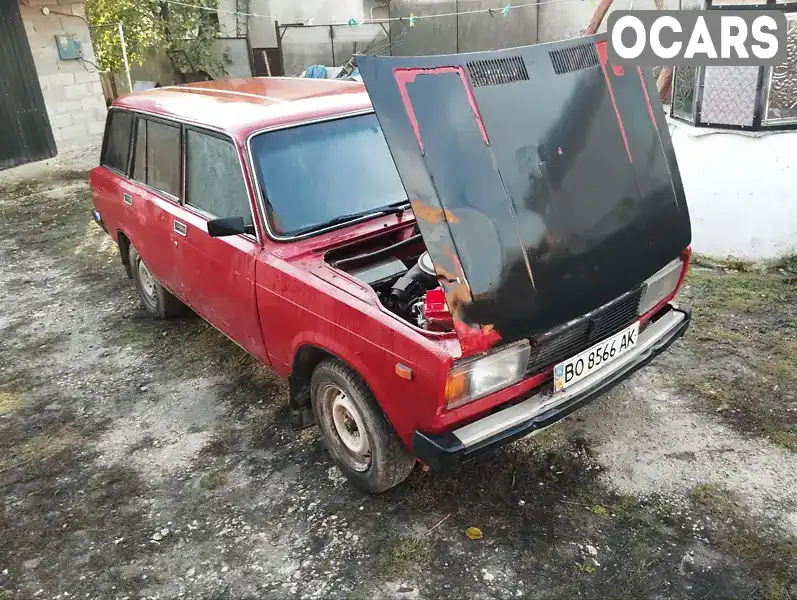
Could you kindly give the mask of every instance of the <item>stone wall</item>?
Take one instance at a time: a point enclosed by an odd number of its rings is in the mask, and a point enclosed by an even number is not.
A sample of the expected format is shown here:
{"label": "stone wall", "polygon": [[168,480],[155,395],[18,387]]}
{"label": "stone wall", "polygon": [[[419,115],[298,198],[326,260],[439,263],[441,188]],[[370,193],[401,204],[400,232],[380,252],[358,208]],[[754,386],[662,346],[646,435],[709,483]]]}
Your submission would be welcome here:
{"label": "stone wall", "polygon": [[[47,0],[28,0],[24,3],[20,2],[21,13],[36,67],[54,137],[59,150],[95,142],[102,138],[106,115],[106,107],[99,76],[94,65],[95,58],[84,10],[83,2]],[[59,59],[55,36],[62,33],[77,34],[82,47],[84,61]],[[42,13],[45,6],[50,10],[49,16]]]}

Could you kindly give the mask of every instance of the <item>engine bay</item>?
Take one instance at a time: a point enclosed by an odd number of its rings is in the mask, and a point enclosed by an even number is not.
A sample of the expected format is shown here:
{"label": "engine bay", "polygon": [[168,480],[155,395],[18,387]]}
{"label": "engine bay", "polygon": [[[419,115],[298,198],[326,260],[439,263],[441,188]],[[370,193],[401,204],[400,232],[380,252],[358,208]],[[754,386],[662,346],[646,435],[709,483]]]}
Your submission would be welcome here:
{"label": "engine bay", "polygon": [[413,230],[408,236],[406,231],[335,250],[325,254],[325,261],[370,286],[376,293],[381,303],[390,311],[415,326],[432,331],[453,331],[453,322],[430,257],[419,234]]}

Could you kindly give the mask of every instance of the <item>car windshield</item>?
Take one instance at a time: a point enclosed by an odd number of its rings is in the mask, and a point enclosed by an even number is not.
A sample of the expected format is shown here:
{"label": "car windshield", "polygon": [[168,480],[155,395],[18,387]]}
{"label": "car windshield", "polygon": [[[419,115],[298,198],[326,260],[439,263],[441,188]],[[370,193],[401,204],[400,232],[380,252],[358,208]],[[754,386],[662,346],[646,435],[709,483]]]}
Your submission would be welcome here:
{"label": "car windshield", "polygon": [[275,234],[286,236],[309,232],[332,222],[340,222],[358,215],[406,203],[407,197],[375,114],[338,119],[262,133],[251,139],[251,152],[266,205],[270,227]]}

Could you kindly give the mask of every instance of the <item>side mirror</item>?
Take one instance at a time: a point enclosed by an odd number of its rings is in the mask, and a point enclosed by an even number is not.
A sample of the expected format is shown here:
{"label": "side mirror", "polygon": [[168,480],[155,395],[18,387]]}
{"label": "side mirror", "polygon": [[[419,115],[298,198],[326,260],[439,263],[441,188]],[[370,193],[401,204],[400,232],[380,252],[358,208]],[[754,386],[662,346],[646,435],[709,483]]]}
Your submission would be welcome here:
{"label": "side mirror", "polygon": [[219,218],[208,221],[207,225],[208,233],[211,237],[223,237],[241,234],[255,235],[255,229],[253,225],[247,225],[242,217],[228,217],[226,218]]}

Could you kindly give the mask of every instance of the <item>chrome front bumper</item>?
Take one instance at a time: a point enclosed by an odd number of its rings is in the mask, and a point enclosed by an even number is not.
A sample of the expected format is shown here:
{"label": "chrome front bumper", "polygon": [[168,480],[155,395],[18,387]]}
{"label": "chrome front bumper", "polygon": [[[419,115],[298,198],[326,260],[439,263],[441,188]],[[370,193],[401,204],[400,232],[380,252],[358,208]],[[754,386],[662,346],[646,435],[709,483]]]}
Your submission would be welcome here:
{"label": "chrome front bumper", "polygon": [[414,437],[414,453],[420,460],[434,468],[443,468],[485,452],[517,439],[537,432],[564,418],[622,381],[662,352],[687,330],[691,317],[689,308],[674,307],[652,322],[640,333],[637,347],[610,364],[558,394],[553,394],[549,384],[544,391],[535,390],[526,399],[446,434],[428,435],[416,430]]}

